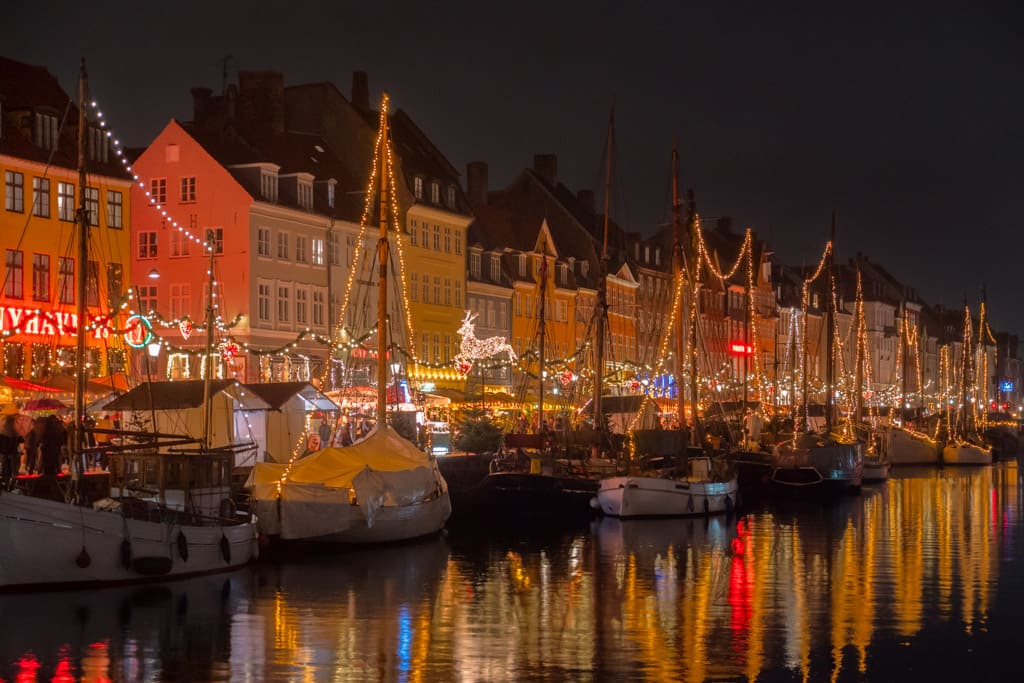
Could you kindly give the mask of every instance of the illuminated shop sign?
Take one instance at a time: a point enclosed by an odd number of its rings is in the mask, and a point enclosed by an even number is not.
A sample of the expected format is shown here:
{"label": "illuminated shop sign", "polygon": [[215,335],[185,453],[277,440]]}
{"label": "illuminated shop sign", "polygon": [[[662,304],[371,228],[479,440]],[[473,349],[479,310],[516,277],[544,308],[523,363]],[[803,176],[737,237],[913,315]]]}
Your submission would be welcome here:
{"label": "illuminated shop sign", "polygon": [[[76,336],[78,327],[77,314],[63,311],[51,311],[7,306],[0,308],[0,332],[10,335],[43,336]],[[106,339],[110,332],[110,322],[108,317],[92,317],[92,336],[96,339]]]}

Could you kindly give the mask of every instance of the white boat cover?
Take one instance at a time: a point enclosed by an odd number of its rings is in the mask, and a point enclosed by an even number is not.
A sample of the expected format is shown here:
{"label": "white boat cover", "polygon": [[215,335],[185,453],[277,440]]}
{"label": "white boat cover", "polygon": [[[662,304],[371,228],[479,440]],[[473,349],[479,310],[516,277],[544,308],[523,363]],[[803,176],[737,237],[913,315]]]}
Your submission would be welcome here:
{"label": "white boat cover", "polygon": [[[385,426],[373,429],[365,439],[349,447],[323,449],[294,462],[288,471],[288,465],[279,463],[256,463],[250,479],[252,498],[263,531],[287,538],[311,538],[345,531],[354,521],[372,527],[377,511],[383,506],[404,506],[422,501],[437,491],[439,482],[428,456],[391,428]],[[354,519],[350,513],[356,509],[350,502],[350,491],[355,493],[361,515]]]}

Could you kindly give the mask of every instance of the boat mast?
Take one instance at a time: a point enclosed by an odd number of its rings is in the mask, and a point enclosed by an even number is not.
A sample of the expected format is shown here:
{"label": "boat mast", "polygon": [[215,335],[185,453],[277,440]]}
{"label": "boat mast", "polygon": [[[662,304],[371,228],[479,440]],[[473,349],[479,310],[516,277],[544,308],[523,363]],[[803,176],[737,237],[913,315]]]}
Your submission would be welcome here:
{"label": "boat mast", "polygon": [[608,237],[614,125],[614,101],[610,113],[607,139],[606,162],[606,177],[605,186],[602,247],[599,273],[596,329],[595,374],[593,405],[594,414],[595,443],[593,447],[594,455],[597,455],[604,440],[604,418],[602,402],[603,382],[605,366],[604,356],[605,328],[607,317]]}
{"label": "boat mast", "polygon": [[[676,288],[682,286],[684,260],[682,226],[680,218],[681,206],[678,190],[678,154],[675,144],[672,151],[673,178],[672,193],[672,206],[674,241],[673,282]],[[677,316],[675,335],[675,345],[677,376],[676,382],[678,421],[681,430],[685,423],[685,394],[682,385],[684,354],[684,334],[686,327],[683,318],[683,301],[680,295],[677,309],[672,312]]]}
{"label": "boat mast", "polygon": [[902,322],[902,331],[901,335],[902,339],[901,368],[901,394],[902,398],[901,413],[904,413],[903,408],[909,406],[907,394],[907,367],[909,360],[909,326],[907,316],[907,311],[906,302],[903,302],[901,324]]}
{"label": "boat mast", "polygon": [[382,99],[380,120],[379,171],[380,190],[378,203],[379,219],[378,263],[379,265],[377,334],[378,340],[377,377],[377,417],[378,425],[383,425],[386,420],[387,361],[386,356],[387,320],[387,266],[389,255],[389,248],[387,234],[389,209],[387,190],[391,171],[389,163],[388,146],[389,127],[388,109],[389,99],[386,90]]}
{"label": "boat mast", "polygon": [[213,303],[214,291],[214,260],[216,248],[213,230],[207,230],[205,245],[209,258],[207,278],[207,295],[205,319],[206,330],[205,353],[205,363],[203,377],[203,419],[202,444],[204,449],[211,447],[213,408],[211,397],[211,384],[213,360],[213,348],[214,308]]}
{"label": "boat mast", "polygon": [[78,140],[78,178],[79,206],[77,214],[78,229],[77,252],[78,269],[76,285],[76,310],[77,320],[74,410],[74,462],[78,463],[85,444],[84,424],[85,410],[85,392],[86,382],[85,361],[87,325],[87,283],[89,276],[88,260],[89,222],[86,200],[86,119],[85,112],[87,72],[84,57],[81,61],[79,83]]}
{"label": "boat mast", "polygon": [[538,382],[539,386],[538,397],[538,416],[537,429],[539,434],[544,431],[544,409],[543,405],[544,397],[545,367],[545,352],[546,282],[547,277],[546,256],[546,243],[542,238],[541,245],[541,261],[539,271],[540,283],[538,313],[539,355]]}
{"label": "boat mast", "polygon": [[690,384],[691,405],[693,429],[691,436],[691,445],[695,447],[701,447],[699,439],[698,392],[699,388],[697,370],[698,363],[697,346],[697,336],[700,312],[700,298],[698,288],[698,277],[697,272],[700,260],[698,245],[699,240],[695,197],[693,191],[689,190],[687,194],[687,222],[694,264],[690,264],[688,282],[691,299],[691,306],[689,326]]}
{"label": "boat mast", "polygon": [[[855,355],[854,359],[855,369],[854,390],[855,394],[854,429],[863,422],[863,387],[865,363],[866,345],[865,323],[863,311],[863,298],[861,286],[861,274],[858,265],[857,276],[857,299],[855,303],[855,332],[854,347]],[[861,344],[862,338],[865,343]]]}
{"label": "boat mast", "polygon": [[835,247],[835,212],[833,210],[831,230],[831,247],[827,258],[826,297],[827,301],[826,310],[826,346],[824,359],[826,372],[825,423],[826,434],[831,433],[833,425],[833,371],[832,354],[835,341],[833,323],[835,314],[833,292],[835,279],[833,270]]}

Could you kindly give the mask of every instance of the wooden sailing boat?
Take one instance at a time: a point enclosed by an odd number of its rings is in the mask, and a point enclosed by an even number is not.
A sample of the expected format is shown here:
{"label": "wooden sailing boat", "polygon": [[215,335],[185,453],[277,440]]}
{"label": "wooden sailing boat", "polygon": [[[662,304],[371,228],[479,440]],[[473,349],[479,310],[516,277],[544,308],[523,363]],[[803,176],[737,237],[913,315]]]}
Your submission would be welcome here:
{"label": "wooden sailing boat", "polygon": [[[835,233],[835,214],[832,215],[832,239],[827,246],[824,268],[826,278],[825,295],[827,304],[824,323],[826,335],[825,354],[825,409],[824,432],[818,433],[809,430],[802,434],[794,434],[793,439],[776,446],[771,481],[774,488],[781,493],[820,496],[860,490],[863,474],[864,444],[854,438],[834,432],[834,365],[832,357],[835,345],[835,277],[833,265]],[[806,421],[808,396],[805,390],[804,411]],[[806,381],[808,373],[805,365],[804,376]],[[805,337],[805,358],[807,353]]]}
{"label": "wooden sailing boat", "polygon": [[[657,467],[646,467],[640,473],[601,479],[595,500],[597,507],[606,515],[622,518],[641,517],[663,517],[712,514],[733,511],[738,497],[738,482],[735,474],[723,475],[708,456],[703,454],[698,441],[698,422],[695,343],[696,335],[696,314],[687,326],[690,330],[692,407],[694,427],[690,432],[690,449],[672,458],[659,460]],[[695,305],[696,283],[693,266],[686,268],[681,229],[678,184],[678,152],[673,148],[673,197],[674,245],[673,274],[677,291],[673,299],[673,315],[677,321],[676,338],[677,366],[681,366],[683,355],[682,334],[684,329],[681,291],[684,281],[684,270],[690,273],[687,289],[692,293],[691,305]],[[685,394],[680,390],[678,394],[678,406],[680,421],[685,414]],[[691,195],[689,226],[697,230],[694,203]],[[683,373],[676,372],[680,381]]]}
{"label": "wooden sailing boat", "polygon": [[398,541],[440,532],[452,512],[446,483],[437,466],[437,462],[399,434],[387,421],[388,352],[388,298],[389,224],[397,229],[398,205],[392,178],[392,155],[389,128],[389,100],[386,92],[382,99],[374,165],[367,196],[367,217],[376,199],[379,216],[377,310],[376,326],[378,343],[377,364],[376,425],[365,438],[352,446],[324,449],[301,459],[294,456],[289,464],[256,463],[251,480],[253,500],[260,518],[260,532],[282,540],[301,540],[322,543],[358,544]]}
{"label": "wooden sailing boat", "polygon": [[[892,424],[882,432],[882,448],[892,465],[938,465],[941,448],[938,442],[926,433],[909,427],[905,419],[899,424]],[[906,403],[908,394],[907,378],[910,361],[910,351],[912,336],[906,304],[904,304],[900,328],[899,353],[898,357],[900,372],[898,379],[900,383],[902,401]],[[907,412],[901,406],[892,406],[891,414]],[[919,339],[919,331],[914,333]]]}
{"label": "wooden sailing boat", "polygon": [[[41,488],[50,494],[44,497],[18,491],[0,493],[0,585],[0,589],[52,585],[61,586],[124,582],[189,575],[232,568],[245,564],[258,555],[255,520],[226,509],[221,516],[209,516],[126,495],[115,499],[102,494],[113,487],[126,491],[125,481],[134,472],[130,469],[91,475],[107,479],[104,485],[83,486],[84,457],[99,450],[86,447],[85,394],[86,381],[85,356],[86,286],[87,268],[77,267],[77,341],[74,419],[71,426],[72,484],[66,491],[55,485]],[[78,125],[79,206],[76,219],[78,264],[89,260],[89,225],[86,201],[85,109],[86,77],[84,61],[80,70]],[[129,442],[103,449],[136,461],[168,457],[167,448],[195,441],[165,434],[116,432],[95,429],[124,438]],[[181,473],[186,478],[211,478],[223,470],[217,457],[204,449],[188,455]],[[156,496],[162,499],[170,477],[160,476]],[[167,463],[160,459],[159,472],[167,473]]]}
{"label": "wooden sailing boat", "polygon": [[[987,465],[992,463],[992,449],[984,445],[978,434],[974,407],[977,397],[967,395],[975,392],[977,371],[976,365],[971,358],[975,351],[973,345],[972,322],[969,307],[965,304],[960,372],[960,402],[950,426],[947,441],[941,452],[944,464],[961,465]],[[979,321],[980,329],[978,346],[982,347],[985,321],[983,312]],[[983,403],[982,409],[988,409]]]}

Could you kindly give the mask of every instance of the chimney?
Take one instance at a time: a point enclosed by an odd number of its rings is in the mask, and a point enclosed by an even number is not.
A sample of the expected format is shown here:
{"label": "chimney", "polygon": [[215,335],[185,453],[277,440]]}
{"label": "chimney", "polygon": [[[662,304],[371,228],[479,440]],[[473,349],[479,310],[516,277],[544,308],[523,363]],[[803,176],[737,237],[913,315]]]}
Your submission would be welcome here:
{"label": "chimney", "polygon": [[582,207],[592,214],[595,214],[595,196],[593,191],[584,189],[585,190],[579,190],[577,194],[577,198]]}
{"label": "chimney", "polygon": [[480,161],[475,161],[467,163],[467,193],[470,204],[474,207],[479,206],[486,205],[488,198],[488,166],[486,162]]}
{"label": "chimney", "polygon": [[193,97],[194,105],[193,121],[197,124],[201,124],[205,119],[208,112],[209,102],[212,92],[211,88],[200,87],[190,89]]}
{"label": "chimney", "polygon": [[239,76],[239,115],[243,121],[269,127],[273,132],[283,133],[285,126],[284,103],[284,87],[282,73],[274,71],[240,71]]}
{"label": "chimney", "polygon": [[361,111],[366,112],[370,110],[369,102],[368,79],[367,71],[354,71],[352,77],[352,86],[351,101],[354,106]]}
{"label": "chimney", "polygon": [[554,185],[557,181],[557,155],[553,154],[536,154],[534,157],[533,170],[550,183]]}

